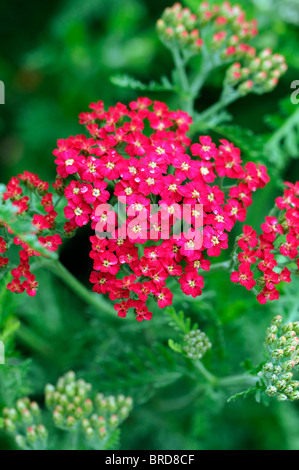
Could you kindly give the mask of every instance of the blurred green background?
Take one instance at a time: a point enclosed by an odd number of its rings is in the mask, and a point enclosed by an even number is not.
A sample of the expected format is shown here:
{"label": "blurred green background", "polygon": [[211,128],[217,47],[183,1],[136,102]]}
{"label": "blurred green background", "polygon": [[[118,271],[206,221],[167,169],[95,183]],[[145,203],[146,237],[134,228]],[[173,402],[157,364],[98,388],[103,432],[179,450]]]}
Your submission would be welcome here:
{"label": "blurred green background", "polygon": [[[88,308],[49,274],[45,272],[40,274],[40,284],[44,286],[34,300],[19,301],[8,294],[1,294],[1,327],[17,317],[22,324],[12,341],[10,365],[0,370],[0,404],[5,405],[22,393],[33,392],[39,401],[43,386],[71,368],[92,382],[100,391],[131,393],[137,403],[132,416],[123,426],[122,449],[299,449],[299,405],[272,403],[267,407],[250,399],[226,405],[227,391],[217,391],[187,399],[194,384],[180,376],[180,363],[174,352],[172,363],[160,361],[154,365],[143,361],[143,368],[138,369],[131,357],[139,356],[142,363],[142,349],[146,348],[159,358],[160,352],[156,344],[166,344],[172,333],[162,313],[149,323],[138,325],[116,319],[107,319]],[[57,139],[84,132],[76,117],[93,101],[104,100],[107,106],[137,97],[137,92],[115,87],[110,81],[112,74],[127,73],[145,82],[171,73],[172,65],[168,51],[160,44],[155,32],[155,23],[165,7],[172,5],[167,1],[129,0],[55,0],[51,2],[1,0],[0,10],[1,26],[0,78],[6,86],[6,103],[0,107],[0,168],[1,182],[26,169],[46,179],[55,179],[55,169],[52,153]],[[212,370],[221,375],[239,373],[245,360],[249,358],[256,364],[263,360],[263,343],[264,331],[272,315],[287,310],[292,302],[298,305],[297,286],[287,290],[281,302],[273,306],[262,307],[245,291],[229,284],[228,275],[216,275],[208,280],[207,291],[218,293],[191,303],[178,296],[176,305],[188,312],[210,336],[214,345],[213,354],[207,359]],[[290,83],[299,78],[299,2],[290,0],[243,0],[242,5],[250,16],[259,19],[261,33],[255,41],[257,48],[269,47],[286,56],[289,70],[273,93],[243,99],[229,108],[237,124],[250,129],[257,135],[271,132],[264,115],[279,113],[279,101],[291,96]],[[62,261],[86,284],[91,266],[88,256],[88,229],[63,247]],[[274,182],[258,198],[262,211],[250,211],[249,222],[258,226],[270,207],[277,190]],[[198,104],[198,110],[203,109],[219,96],[223,75],[222,70],[210,79]],[[298,159],[286,158],[280,177],[296,181],[299,173]],[[152,98],[165,100],[175,108],[177,99],[169,94],[147,93]],[[4,449],[9,445],[3,436],[0,444]],[[185,5],[194,6],[200,2],[189,0]],[[122,374],[116,367],[122,363]]]}

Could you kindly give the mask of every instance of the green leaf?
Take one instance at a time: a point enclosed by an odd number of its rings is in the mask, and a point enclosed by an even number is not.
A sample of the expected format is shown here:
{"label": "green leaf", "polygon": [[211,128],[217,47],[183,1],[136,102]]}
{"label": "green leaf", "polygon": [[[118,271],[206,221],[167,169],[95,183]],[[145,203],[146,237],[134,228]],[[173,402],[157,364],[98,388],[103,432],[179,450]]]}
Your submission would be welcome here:
{"label": "green leaf", "polygon": [[254,393],[258,390],[257,387],[252,387],[244,391],[237,393],[229,398],[227,401],[227,403],[229,403],[237,400],[241,398],[245,399],[250,395]]}
{"label": "green leaf", "polygon": [[181,345],[173,341],[173,339],[169,339],[168,342],[169,347],[174,351],[178,353],[182,353],[182,349]]}
{"label": "green leaf", "polygon": [[264,154],[264,146],[266,141],[266,137],[262,135],[257,135],[250,130],[237,125],[222,125],[220,126],[216,126],[213,130],[222,136],[231,141],[243,151],[249,159],[253,160],[266,161]]}
{"label": "green leaf", "polygon": [[171,320],[170,325],[174,327],[175,329],[179,330],[185,334],[187,334],[193,329],[197,329],[198,325],[193,325],[191,328],[191,319],[187,317],[185,317],[185,315],[183,311],[181,311],[177,313],[175,309],[171,307],[166,310],[166,312],[171,318]]}
{"label": "green leaf", "polygon": [[265,144],[265,153],[270,161],[274,163],[277,168],[283,168],[288,160],[289,157],[295,158],[299,158],[299,107],[294,106],[291,102],[289,96],[280,102],[280,108],[279,113],[264,117],[267,124],[274,132],[269,136]]}
{"label": "green leaf", "polygon": [[153,81],[149,82],[149,84],[146,84],[128,75],[115,75],[110,78],[111,82],[118,87],[127,88],[135,90],[146,91],[173,91],[174,87],[172,83],[166,77],[162,77],[161,83]]}

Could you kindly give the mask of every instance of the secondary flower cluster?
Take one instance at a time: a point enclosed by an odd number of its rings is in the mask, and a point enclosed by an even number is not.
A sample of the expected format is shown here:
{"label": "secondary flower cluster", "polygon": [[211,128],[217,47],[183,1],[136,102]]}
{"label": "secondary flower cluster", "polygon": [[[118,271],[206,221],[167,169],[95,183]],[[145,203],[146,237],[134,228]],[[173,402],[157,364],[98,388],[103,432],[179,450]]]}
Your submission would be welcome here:
{"label": "secondary flower cluster", "polygon": [[48,384],[45,389],[46,405],[53,413],[53,420],[56,426],[64,430],[71,430],[78,433],[82,432],[89,442],[89,447],[100,449],[112,433],[128,416],[132,408],[132,398],[121,395],[116,397],[112,396],[104,397],[103,393],[92,397],[92,386],[81,379],[77,380],[74,372],[70,371],[58,380],[56,386]]}
{"label": "secondary flower cluster", "polygon": [[299,341],[298,337],[299,331],[299,322],[289,322],[282,325],[282,316],[276,316],[273,320],[271,325],[268,329],[265,344],[267,350],[269,355],[269,360],[258,374],[265,384],[266,389],[265,391],[268,396],[276,396],[279,402],[289,400],[293,401],[299,399],[299,391],[297,390],[299,386],[299,382],[294,380],[292,371],[299,361]]}
{"label": "secondary flower cluster", "polygon": [[50,442],[53,438],[53,425],[64,431],[68,431],[74,434],[81,448],[83,437],[88,439],[88,449],[102,449],[112,436],[115,430],[128,416],[132,408],[132,398],[121,395],[116,397],[112,396],[105,397],[101,394],[92,397],[92,386],[81,379],[76,379],[75,373],[71,371],[60,378],[55,386],[48,384],[45,388],[45,401],[47,406],[52,412],[53,424],[47,419],[47,428],[43,425],[44,419],[43,413],[36,402],[31,402],[28,397],[18,400],[14,408],[4,408],[0,420],[0,425],[5,431],[14,436],[16,444],[23,450],[49,450]]}
{"label": "secondary flower cluster", "polygon": [[[259,188],[263,188],[269,180],[265,167],[249,162],[243,166],[239,148],[223,139],[218,148],[207,135],[200,137],[199,142],[190,146],[191,142],[186,134],[192,121],[189,115],[181,111],[173,112],[162,102],[152,102],[147,98],[140,98],[126,106],[120,103],[106,111],[102,102],[91,104],[91,112],[80,114],[80,122],[86,125],[91,137],[81,135],[59,141],[55,152],[58,176],[63,185],[69,175],[74,178],[65,188],[66,199],[65,216],[69,221],[65,228],[69,232],[90,222],[98,235],[91,237],[92,249],[90,255],[93,260],[94,268],[90,278],[95,292],[108,294],[111,300],[123,300],[115,305],[119,316],[125,317],[129,308],[133,308],[138,321],[149,320],[152,315],[145,304],[148,298],[154,298],[161,309],[172,303],[173,294],[166,285],[167,279],[177,279],[183,292],[194,297],[201,295],[203,284],[203,277],[197,273],[199,269],[208,270],[211,263],[206,257],[218,257],[228,246],[228,235],[237,221],[245,221],[247,209],[252,203],[251,194]],[[228,197],[221,186],[225,178],[236,182]],[[176,227],[183,223],[188,226],[177,234]],[[122,210],[118,207],[118,215],[115,208],[115,202],[122,204]]]}
{"label": "secondary flower cluster", "polygon": [[[43,181],[35,174],[25,171],[24,173],[12,178],[7,185],[5,192],[2,194],[1,209],[8,214],[6,220],[0,220],[0,234],[2,230],[2,236],[0,236],[0,272],[10,268],[13,278],[7,287],[13,292],[22,293],[26,291],[29,296],[35,296],[38,286],[35,276],[30,270],[30,260],[36,256],[41,256],[42,252],[52,252],[57,250],[62,241],[60,236],[55,233],[57,212],[54,210],[53,195],[49,190],[49,183]],[[19,250],[19,264],[12,269],[9,265],[9,257],[6,256],[12,246],[17,246]]]}
{"label": "secondary flower cluster", "polygon": [[287,68],[284,57],[278,54],[273,54],[271,49],[266,49],[257,55],[256,52],[252,53],[242,62],[236,62],[227,70],[225,82],[234,87],[237,87],[238,92],[242,95],[244,95],[252,91],[259,94],[268,92],[275,88],[281,76],[286,72]]}
{"label": "secondary flower cluster", "polygon": [[239,238],[238,245],[241,251],[237,254],[237,260],[240,264],[238,271],[234,271],[231,276],[232,282],[239,283],[244,286],[249,290],[253,289],[257,289],[257,299],[262,305],[269,300],[279,299],[279,290],[275,287],[282,282],[291,282],[291,272],[298,273],[299,265],[298,251],[299,241],[299,181],[295,184],[289,183],[285,183],[286,187],[283,196],[276,199],[275,209],[279,214],[277,217],[271,216],[266,217],[265,221],[261,226],[263,233],[257,237],[257,233],[249,226],[244,226],[243,233]]}
{"label": "secondary flower cluster", "polygon": [[209,339],[205,333],[198,329],[199,330],[192,330],[191,332],[184,336],[184,343],[183,350],[188,358],[196,360],[197,359],[201,359],[206,352],[212,347],[212,345]]}
{"label": "secondary flower cluster", "polygon": [[[247,21],[244,11],[238,6],[231,6],[229,2],[225,2],[221,5],[211,5],[207,2],[203,2],[199,7],[197,15],[188,8],[183,8],[181,4],[177,3],[172,7],[166,9],[157,23],[157,31],[163,43],[171,50],[178,48],[186,58],[200,52],[204,46],[205,52],[204,60],[208,60],[215,66],[233,61],[237,61],[228,69],[225,82],[237,88],[241,96],[251,92],[262,93],[271,91],[277,84],[280,77],[286,72],[287,68],[284,57],[278,54],[273,54],[270,49],[266,49],[259,53],[247,43],[258,33],[256,20]],[[206,64],[207,69],[213,66]]]}
{"label": "secondary flower cluster", "polygon": [[203,36],[206,40],[205,28],[207,25],[214,30],[209,36],[209,46],[213,50],[222,48],[222,54],[223,58],[230,56],[241,56],[248,51],[247,41],[253,38],[258,33],[256,20],[247,21],[243,10],[238,6],[231,6],[229,2],[225,2],[221,5],[211,5],[207,2],[204,2],[199,6],[197,14],[193,13],[189,8],[185,8],[179,3],[175,3],[171,8],[166,8],[157,23],[157,30],[162,40],[169,47],[176,46],[199,53],[204,43]]}
{"label": "secondary flower cluster", "polygon": [[16,444],[22,449],[27,450],[44,450],[47,446],[48,431],[44,425],[40,423],[41,413],[39,406],[36,402],[31,402],[29,398],[25,396],[25,398],[17,400],[16,404],[14,408],[4,408],[2,412],[3,418],[3,427],[5,431],[13,435],[14,435]]}

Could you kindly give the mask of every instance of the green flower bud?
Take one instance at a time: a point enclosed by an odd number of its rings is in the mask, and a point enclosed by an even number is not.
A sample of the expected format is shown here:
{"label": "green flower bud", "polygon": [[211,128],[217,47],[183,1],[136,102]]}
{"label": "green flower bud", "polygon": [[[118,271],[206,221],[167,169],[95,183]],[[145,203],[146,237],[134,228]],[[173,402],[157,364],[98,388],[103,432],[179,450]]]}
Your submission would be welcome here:
{"label": "green flower bud", "polygon": [[273,369],[273,363],[271,362],[269,362],[264,365],[262,370],[265,372],[271,372]]}
{"label": "green flower bud", "polygon": [[288,372],[292,370],[296,364],[295,361],[288,361],[284,363],[283,362],[282,369],[287,372]]}
{"label": "green flower bud", "polygon": [[76,408],[74,404],[73,403],[69,403],[66,408],[66,410],[68,414],[72,414],[74,413]]}
{"label": "green flower bud", "polygon": [[109,421],[109,425],[112,426],[116,426],[118,424],[119,420],[118,416],[115,414],[114,414],[110,417]]}
{"label": "green flower bud", "polygon": [[275,383],[275,387],[279,390],[283,390],[285,388],[286,384],[287,383],[283,380],[281,380]]}
{"label": "green flower bud", "polygon": [[16,435],[15,437],[15,441],[19,448],[24,449],[26,446],[26,442],[25,438],[21,435]]}
{"label": "green flower bud", "polygon": [[281,375],[281,379],[286,381],[287,382],[291,380],[293,376],[294,375],[290,372],[286,373],[285,373]]}
{"label": "green flower bud", "polygon": [[17,400],[16,406],[18,411],[20,412],[27,408],[29,406],[30,402],[31,401],[27,398],[25,398]]}
{"label": "green flower bud", "polygon": [[277,400],[281,402],[285,401],[289,398],[284,394],[278,394],[277,396]]}
{"label": "green flower bud", "polygon": [[291,322],[287,322],[289,323],[285,323],[282,327],[282,331],[284,332],[288,332],[293,330],[293,323]]}
{"label": "green flower bud", "polygon": [[130,408],[126,407],[122,407],[119,411],[119,414],[122,419],[123,419],[127,418],[128,414],[129,416]]}
{"label": "green flower bud", "polygon": [[82,397],[81,397],[77,395],[77,397],[76,395],[73,399],[73,404],[76,406],[82,405],[81,404],[83,400]]}
{"label": "green flower bud", "polygon": [[35,427],[31,426],[33,427],[28,427],[26,433],[26,437],[29,443],[35,443],[37,441],[38,437],[36,433]]}
{"label": "green flower bud", "polygon": [[88,399],[84,401],[83,406],[83,410],[87,413],[89,414],[90,413],[93,411],[93,404],[91,400],[89,399]]}
{"label": "green flower bud", "polygon": [[289,399],[293,401],[298,400],[299,398],[299,391],[295,391],[289,395]]}
{"label": "green flower bud", "polygon": [[65,394],[61,394],[63,395],[60,395],[59,404],[64,407],[67,407],[69,403],[67,396]]}
{"label": "green flower bud", "polygon": [[58,410],[54,410],[53,415],[53,420],[55,425],[58,426],[62,425],[64,420],[63,416]]}
{"label": "green flower bud", "polygon": [[9,432],[12,433],[14,432],[16,428],[12,420],[8,418],[7,418],[5,419],[4,420],[4,429]]}
{"label": "green flower bud", "polygon": [[35,402],[31,402],[30,405],[30,411],[31,411],[33,415],[37,416],[40,415],[40,410],[39,405]]}
{"label": "green flower bud", "polygon": [[294,390],[292,386],[290,385],[288,385],[284,388],[283,392],[284,390],[284,394],[286,394],[288,396],[292,394]]}
{"label": "green flower bud", "polygon": [[282,322],[283,321],[282,316],[278,315],[274,317],[272,321],[272,325],[280,326]]}
{"label": "green flower bud", "polygon": [[80,419],[81,419],[84,414],[83,410],[81,409],[83,408],[78,408],[76,409],[74,414],[75,418]]}
{"label": "green flower bud", "polygon": [[65,393],[67,397],[72,398],[76,395],[76,388],[74,383],[69,383],[71,384],[67,384],[65,388]]}
{"label": "green flower bud", "polygon": [[277,392],[277,391],[276,387],[272,386],[271,386],[267,388],[265,392],[268,396],[275,396]]}
{"label": "green flower bud", "polygon": [[282,349],[279,349],[272,351],[272,357],[276,359],[282,358],[284,355],[284,350]]}
{"label": "green flower bud", "polygon": [[36,429],[38,436],[43,439],[47,439],[48,435],[48,432],[45,426],[43,425],[38,425]]}
{"label": "green flower bud", "polygon": [[64,393],[64,386],[65,388],[64,378],[60,378],[57,383],[56,388],[57,391],[60,392]]}
{"label": "green flower bud", "polygon": [[85,434],[87,438],[92,438],[94,436],[94,432],[93,428],[89,427],[88,426],[85,430]]}
{"label": "green flower bud", "polygon": [[86,428],[90,427],[90,422],[89,420],[85,418],[85,419],[82,420],[82,425],[83,429],[88,429]]}
{"label": "green flower bud", "polygon": [[67,419],[66,423],[69,428],[74,428],[76,424],[77,423],[75,418],[72,416],[68,416]]}
{"label": "green flower bud", "polygon": [[53,385],[49,384],[48,383],[45,387],[45,394],[49,394],[47,393],[51,394],[55,391],[55,387]]}
{"label": "green flower bud", "polygon": [[13,421],[17,421],[18,417],[18,415],[17,411],[13,408],[4,408],[3,411],[3,416],[8,418]]}
{"label": "green flower bud", "polygon": [[23,409],[20,413],[20,414],[22,421],[29,422],[32,420],[32,415],[28,409]]}
{"label": "green flower bud", "polygon": [[106,437],[107,433],[107,431],[105,427],[103,426],[101,427],[100,427],[99,431],[99,435],[101,438]]}

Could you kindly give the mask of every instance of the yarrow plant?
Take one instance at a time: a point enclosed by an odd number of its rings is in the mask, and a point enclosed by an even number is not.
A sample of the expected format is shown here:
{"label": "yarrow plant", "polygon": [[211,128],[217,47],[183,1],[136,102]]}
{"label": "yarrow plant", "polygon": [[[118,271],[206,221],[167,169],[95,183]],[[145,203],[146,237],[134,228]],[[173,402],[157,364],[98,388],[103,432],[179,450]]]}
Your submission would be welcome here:
{"label": "yarrow plant", "polygon": [[[296,401],[299,397],[297,379],[299,322],[297,305],[291,307],[299,271],[299,182],[283,176],[283,164],[275,162],[277,146],[294,156],[298,127],[296,114],[263,144],[248,140],[251,134],[237,125],[224,125],[234,119],[227,108],[234,102],[252,93],[259,95],[273,91],[287,69],[285,58],[276,51],[257,48],[258,25],[256,19],[249,19],[241,7],[227,2],[218,5],[202,1],[194,10],[177,3],[165,10],[156,24],[157,36],[172,55],[174,67],[169,76],[147,85],[129,76],[111,77],[113,84],[141,91],[127,101],[107,105],[100,96],[79,116],[80,134],[58,139],[51,161],[56,172],[54,182],[43,181],[36,173],[25,170],[0,187],[0,279],[4,287],[0,292],[0,345],[9,338],[6,357],[10,360],[14,333],[25,346],[34,341],[36,352],[52,360],[59,328],[64,332],[70,325],[59,316],[51,315],[49,339],[44,324],[31,334],[32,313],[25,318],[26,307],[20,303],[20,324],[5,312],[8,298],[15,303],[15,295],[37,297],[30,305],[44,305],[42,279],[50,279],[45,272],[39,280],[38,271],[43,267],[56,275],[89,306],[85,317],[74,318],[75,347],[56,367],[73,367],[77,363],[81,369],[87,350],[88,365],[85,377],[92,382],[102,381],[103,391],[114,390],[114,395],[93,394],[91,384],[69,372],[52,385],[45,387],[45,411],[37,391],[34,402],[27,397],[14,401],[17,397],[29,393],[29,388],[5,400],[0,425],[22,450],[55,449],[58,435],[63,447],[74,449],[113,449],[118,446],[119,427],[130,413],[134,402],[142,405],[159,389],[180,380],[185,395],[171,397],[165,411],[182,409],[201,396],[208,402],[231,400],[254,393],[257,400]],[[239,353],[239,339],[245,338],[244,351],[251,350],[256,357],[261,350],[253,351],[252,336],[238,326],[237,355],[225,350],[225,325],[251,308],[256,315],[275,309],[275,314],[284,312],[285,317],[277,314],[267,331],[265,344],[266,360],[255,369]],[[59,261],[59,253],[73,236],[80,242],[86,235],[89,253],[86,286]],[[200,97],[209,79],[220,84],[219,99],[204,110]],[[246,372],[223,376],[229,368],[223,366],[223,359],[230,356],[235,369],[240,361]],[[262,211],[271,190],[280,188],[273,196],[274,208],[268,213]],[[59,287],[52,299],[56,312],[60,311]],[[262,223],[259,232],[251,219],[254,212]],[[124,331],[126,336],[126,347],[116,345]],[[7,383],[21,382],[17,374]],[[136,343],[128,339],[138,331]],[[171,102],[166,99],[169,92],[175,95]],[[165,396],[158,403],[164,411]],[[85,322],[91,329],[85,333]],[[156,95],[164,91],[162,100]],[[153,331],[158,331],[155,343]]]}
{"label": "yarrow plant", "polygon": [[[168,279],[177,280],[185,294],[194,297],[200,296],[205,282],[198,269],[209,271],[212,258],[220,256],[221,252],[228,248],[228,236],[237,221],[245,221],[247,209],[252,203],[252,193],[266,185],[269,179],[265,166],[250,162],[243,164],[240,150],[226,140],[221,140],[218,148],[209,136],[201,136],[198,143],[192,144],[187,134],[192,119],[185,112],[171,112],[165,103],[152,101],[147,98],[140,98],[127,106],[119,104],[105,112],[103,102],[91,104],[91,113],[81,113],[80,120],[90,133],[90,137],[79,136],[59,141],[58,149],[54,151],[59,179],[66,185],[65,194],[67,201],[65,216],[70,220],[64,227],[68,233],[90,222],[97,234],[90,239],[92,246],[91,255],[94,267],[90,280],[94,285],[94,292],[108,294],[111,300],[123,300],[115,305],[119,316],[126,317],[128,309],[133,308],[138,321],[151,319],[152,315],[145,303],[149,297],[154,298],[160,308],[171,305],[173,296],[167,284]],[[113,205],[117,201],[122,204],[125,220],[122,224],[120,210],[116,213]],[[224,183],[234,180],[235,184],[229,194]],[[189,227],[178,234],[177,224]],[[68,185],[65,181],[69,175],[77,176]],[[149,127],[154,130],[148,136],[143,130]],[[111,235],[108,239],[100,235],[106,231]]]}

